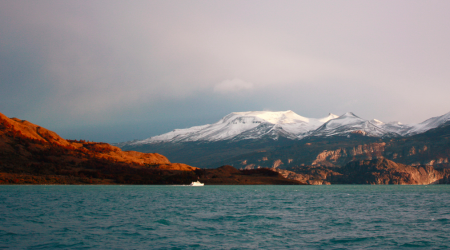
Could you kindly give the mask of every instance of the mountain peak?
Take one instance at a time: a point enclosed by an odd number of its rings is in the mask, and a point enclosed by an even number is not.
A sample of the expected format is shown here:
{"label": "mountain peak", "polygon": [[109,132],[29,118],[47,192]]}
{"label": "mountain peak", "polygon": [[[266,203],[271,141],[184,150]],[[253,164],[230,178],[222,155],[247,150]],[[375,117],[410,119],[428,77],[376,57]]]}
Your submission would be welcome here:
{"label": "mountain peak", "polygon": [[[331,119],[331,120],[325,123],[320,127],[314,131],[312,131],[311,136],[317,137],[320,136],[351,136],[352,133],[359,131],[363,132],[364,135],[377,137],[385,135],[389,133],[376,125],[380,125],[379,121],[375,119],[371,121],[365,120],[357,116],[352,112],[348,112],[335,119]],[[372,122],[377,121],[379,122]]]}
{"label": "mountain peak", "polygon": [[261,122],[263,121],[275,124],[295,123],[300,122],[309,122],[309,118],[301,116],[290,110],[285,111],[256,111],[238,112],[234,112],[226,116],[232,119],[240,118],[240,119],[253,117]]}
{"label": "mountain peak", "polygon": [[321,122],[324,123],[329,121],[330,120],[338,118],[340,116],[334,115],[336,114],[329,113],[328,116],[324,117],[325,118],[317,119]]}
{"label": "mountain peak", "polygon": [[354,112],[346,112],[346,113],[340,116],[339,118],[344,118],[353,117],[360,118],[353,113]]}
{"label": "mountain peak", "polygon": [[209,124],[183,129],[177,129],[170,132],[143,140],[127,143],[131,145],[165,142],[211,141],[236,140],[267,138],[276,139],[280,136],[292,139],[300,139],[304,137],[311,131],[316,129],[326,122],[339,117],[331,113],[326,117],[318,119],[314,118],[307,118],[299,115],[291,110],[285,111],[256,111],[234,112],[227,115],[215,123]]}

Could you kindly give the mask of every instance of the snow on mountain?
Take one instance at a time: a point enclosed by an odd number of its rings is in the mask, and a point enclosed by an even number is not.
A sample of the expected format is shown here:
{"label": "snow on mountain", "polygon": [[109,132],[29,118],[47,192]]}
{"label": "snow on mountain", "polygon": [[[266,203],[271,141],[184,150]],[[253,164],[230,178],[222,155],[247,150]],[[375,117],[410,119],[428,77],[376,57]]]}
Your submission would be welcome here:
{"label": "snow on mountain", "polygon": [[431,118],[421,123],[411,125],[411,129],[410,129],[404,134],[407,135],[413,135],[423,133],[431,129],[437,128],[445,124],[450,124],[450,112],[440,116]]}
{"label": "snow on mountain", "polygon": [[330,120],[314,131],[312,132],[310,136],[325,136],[344,136],[356,133],[368,136],[380,137],[388,135],[389,136],[396,136],[396,134],[389,131],[385,130],[380,127],[384,125],[384,123],[380,121],[375,119],[371,121],[365,120],[357,116],[351,112],[348,112],[334,119]]}
{"label": "snow on mountain", "polygon": [[421,123],[415,124],[403,124],[399,122],[394,122],[384,123],[375,119],[370,121],[379,127],[384,130],[389,132],[398,134],[402,136],[408,136],[423,133],[427,131],[444,125],[445,124],[450,124],[450,112],[440,116],[431,118]]}
{"label": "snow on mountain", "polygon": [[404,136],[412,127],[412,125],[407,124],[403,124],[400,122],[396,121],[385,123],[382,122],[375,119],[371,120],[372,124],[373,123],[384,130],[393,133],[395,133],[399,135]]}
{"label": "snow on mountain", "polygon": [[152,137],[141,141],[137,141],[130,143],[133,145],[164,142],[210,141],[233,140],[255,139],[267,136],[273,139],[277,139],[280,136],[292,139],[300,139],[307,135],[307,133],[317,128],[326,122],[339,116],[332,114],[320,119],[308,118],[301,116],[290,110],[286,111],[275,112],[267,111],[234,112],[224,117],[216,123],[199,126],[183,129],[177,129],[165,134]]}
{"label": "snow on mountain", "polygon": [[333,119],[337,118],[338,116],[330,113],[328,116],[319,119],[311,118],[305,118],[308,119],[304,122],[282,123],[278,123],[275,127],[275,129],[281,129],[285,132],[287,132],[287,133],[292,136],[284,136],[288,138],[299,139],[300,139],[306,136],[309,132],[314,130],[316,129],[326,122]]}
{"label": "snow on mountain", "polygon": [[214,141],[231,140],[236,141],[250,139],[270,138],[275,140],[281,137],[292,139],[301,139],[310,136],[318,137],[339,136],[350,136],[353,134],[361,134],[366,136],[379,137],[387,136],[392,137],[412,135],[422,133],[445,124],[450,124],[450,112],[442,116],[431,118],[421,123],[413,125],[403,124],[399,122],[393,122],[385,123],[377,119],[367,120],[361,118],[350,112],[337,116],[331,113],[326,117],[318,119],[303,117],[289,110],[276,112],[266,111],[233,112],[224,117],[214,124],[209,124],[183,129],[176,129],[170,132],[139,141],[126,142],[127,145],[135,145],[165,142]]}
{"label": "snow on mountain", "polygon": [[385,123],[381,121],[376,119],[373,119],[369,121],[371,122],[371,123],[378,126],[382,126],[386,124]]}

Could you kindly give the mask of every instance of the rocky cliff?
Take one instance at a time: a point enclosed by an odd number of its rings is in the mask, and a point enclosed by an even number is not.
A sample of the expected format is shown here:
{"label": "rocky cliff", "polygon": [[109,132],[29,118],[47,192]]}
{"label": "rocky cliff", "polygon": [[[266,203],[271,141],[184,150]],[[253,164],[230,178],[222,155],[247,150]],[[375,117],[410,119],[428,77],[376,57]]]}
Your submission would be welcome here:
{"label": "rocky cliff", "polygon": [[328,180],[337,183],[341,182],[344,183],[367,184],[406,184],[423,185],[444,183],[448,183],[448,178],[449,176],[448,171],[439,171],[430,166],[410,166],[394,162],[383,158],[372,160],[355,161],[348,164],[339,171],[343,174],[340,176],[331,176]]}
{"label": "rocky cliff", "polygon": [[332,138],[324,138],[307,141],[300,141],[288,146],[276,147],[272,149],[243,154],[223,161],[240,168],[246,168],[248,169],[262,167],[288,169],[293,167],[310,166],[341,167],[352,161],[365,160],[370,160],[380,158],[384,158],[407,165],[416,166],[426,165],[438,168],[449,168],[450,148],[450,126],[445,126],[428,131],[423,134],[400,138],[391,138],[385,139],[364,137],[366,136],[353,137],[352,139],[340,137]]}
{"label": "rocky cliff", "polygon": [[351,162],[342,167],[310,166],[294,167],[287,170],[276,170],[281,174],[287,178],[305,182],[313,185],[336,184],[386,184],[415,185],[442,184],[449,184],[450,176],[450,169],[444,168],[436,169],[432,166],[411,166],[394,162],[381,157],[373,160],[360,160]]}

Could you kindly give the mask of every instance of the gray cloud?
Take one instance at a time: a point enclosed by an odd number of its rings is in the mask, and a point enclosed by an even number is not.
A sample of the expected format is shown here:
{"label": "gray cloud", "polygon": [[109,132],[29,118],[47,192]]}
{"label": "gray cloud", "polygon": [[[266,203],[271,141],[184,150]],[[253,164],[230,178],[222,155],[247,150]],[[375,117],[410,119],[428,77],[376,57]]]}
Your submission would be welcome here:
{"label": "gray cloud", "polygon": [[245,90],[249,90],[253,88],[253,84],[248,82],[246,82],[240,79],[234,78],[236,79],[229,80],[225,80],[219,83],[214,86],[214,92],[222,93],[226,94],[236,92],[240,92]]}
{"label": "gray cloud", "polygon": [[[212,122],[232,111],[259,110],[265,109],[280,110],[290,109],[304,116],[321,117],[330,112],[339,114],[350,110],[365,118],[375,118],[386,121],[419,122],[427,118],[449,112],[450,102],[446,95],[450,90],[450,60],[448,14],[450,3],[443,1],[316,1],[139,1],[128,2],[118,1],[1,1],[0,6],[0,112],[32,121],[55,130],[63,135],[106,141],[121,141],[136,138],[143,138],[175,128]],[[88,133],[107,127],[110,133]]]}

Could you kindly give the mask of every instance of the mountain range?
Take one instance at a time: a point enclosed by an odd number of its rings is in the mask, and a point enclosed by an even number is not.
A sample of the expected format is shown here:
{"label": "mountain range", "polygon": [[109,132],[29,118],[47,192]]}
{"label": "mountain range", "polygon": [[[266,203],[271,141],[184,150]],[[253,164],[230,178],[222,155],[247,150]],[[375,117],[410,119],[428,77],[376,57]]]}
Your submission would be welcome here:
{"label": "mountain range", "polygon": [[300,140],[309,137],[350,136],[353,134],[360,134],[372,137],[397,137],[408,136],[425,132],[431,129],[439,127],[450,121],[450,112],[441,116],[431,118],[421,123],[408,125],[397,122],[393,122],[385,123],[376,119],[368,120],[363,119],[351,112],[338,116],[330,113],[328,116],[318,119],[314,118],[307,118],[299,115],[290,110],[278,112],[264,111],[234,112],[224,117],[215,123],[198,126],[182,129],[176,129],[170,132],[160,135],[151,137],[147,139],[117,144],[123,147],[157,143],[202,142],[233,141],[265,139],[266,138],[276,140],[282,137],[293,140]]}
{"label": "mountain range", "polygon": [[418,124],[403,124],[399,122],[383,122],[376,119],[368,120],[360,117],[351,112],[338,116],[331,113],[327,116],[319,119],[300,116],[291,110],[278,112],[264,111],[234,112],[224,117],[215,123],[176,130],[146,139],[119,143],[115,145],[125,150],[133,150],[143,152],[158,152],[176,161],[203,168],[211,168],[222,165],[231,165],[242,169],[264,168],[288,169],[306,166],[316,166],[333,167],[344,166],[353,160],[369,160],[381,157],[403,164],[416,166],[423,165],[447,166],[450,153],[450,140],[447,136],[450,132],[450,113],[428,119]]}

